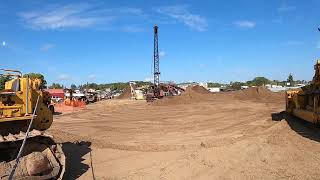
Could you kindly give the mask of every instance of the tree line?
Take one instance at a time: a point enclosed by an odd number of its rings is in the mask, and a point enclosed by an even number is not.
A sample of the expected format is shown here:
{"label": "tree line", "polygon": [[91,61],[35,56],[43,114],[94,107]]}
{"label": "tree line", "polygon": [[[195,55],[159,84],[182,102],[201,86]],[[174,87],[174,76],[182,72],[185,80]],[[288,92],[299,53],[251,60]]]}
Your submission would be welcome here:
{"label": "tree line", "polygon": [[[66,88],[77,89],[91,89],[102,90],[109,89],[112,91],[122,90],[128,87],[128,82],[104,83],[106,84],[89,83],[78,85],[73,84],[69,87],[65,87],[65,86],[59,83],[53,83],[49,86],[47,86],[47,82],[42,74],[38,73],[29,73],[24,75],[24,77],[30,76],[28,78],[35,79],[37,78],[42,80],[42,84],[39,86],[43,89],[47,88],[54,89],[62,89]],[[233,81],[228,84],[216,83],[208,83],[208,87],[217,87],[226,86],[227,88],[234,89],[241,89],[241,86],[262,86],[268,84],[286,86],[289,82],[289,86],[293,86],[297,84],[306,84],[311,83],[304,80],[294,80],[293,75],[289,73],[287,80],[283,81],[274,80],[270,80],[264,77],[256,77],[253,79],[249,81],[243,82]],[[11,79],[11,77],[0,75],[0,90],[4,89],[4,86],[5,82]],[[138,87],[151,85],[152,83],[151,82],[139,81],[134,81]]]}
{"label": "tree line", "polygon": [[289,74],[287,80],[280,81],[278,80],[270,80],[264,77],[256,77],[252,80],[246,81],[247,82],[232,81],[228,84],[216,83],[208,83],[208,87],[220,87],[225,86],[226,88],[233,89],[237,89],[235,90],[241,89],[242,86],[261,86],[269,84],[273,85],[286,86],[294,86],[298,84],[309,84],[310,82],[311,81],[299,80],[294,80],[293,75],[291,74]]}
{"label": "tree line", "polygon": [[[40,88],[43,89],[47,87],[47,82],[42,74],[38,73],[27,73],[29,74],[24,74],[23,77],[29,77],[31,79],[40,79],[41,81]],[[12,79],[12,77],[11,76],[7,76],[2,74],[0,76],[0,90],[3,90],[5,87],[5,82],[6,82]]]}
{"label": "tree line", "polygon": [[[112,91],[117,91],[122,90],[128,87],[129,83],[130,82],[117,82],[115,83],[108,83],[104,84],[90,83],[79,85],[71,84],[70,88],[73,89],[82,89],[80,90],[89,89],[102,90],[109,89]],[[54,83],[50,86],[48,87],[51,89],[59,89],[68,88],[58,83]],[[150,82],[140,81],[133,81],[131,82],[135,82],[138,87],[151,85],[151,83]]]}
{"label": "tree line", "polygon": [[[28,77],[32,79],[40,79],[42,82],[40,86],[41,89],[49,88],[52,89],[63,89],[67,88],[76,89],[91,89],[102,90],[109,89],[113,91],[122,90],[128,87],[128,82],[107,83],[103,84],[92,83],[88,83],[80,85],[76,86],[78,85],[73,84],[69,87],[67,87],[59,83],[52,83],[51,85],[47,86],[47,82],[45,79],[44,75],[43,75],[39,73],[27,73],[29,74],[24,74],[23,77]],[[0,75],[0,90],[3,90],[5,87],[5,82],[6,82],[12,79],[12,77],[3,75]],[[151,84],[150,82],[138,81],[132,81],[135,82],[138,87]]]}

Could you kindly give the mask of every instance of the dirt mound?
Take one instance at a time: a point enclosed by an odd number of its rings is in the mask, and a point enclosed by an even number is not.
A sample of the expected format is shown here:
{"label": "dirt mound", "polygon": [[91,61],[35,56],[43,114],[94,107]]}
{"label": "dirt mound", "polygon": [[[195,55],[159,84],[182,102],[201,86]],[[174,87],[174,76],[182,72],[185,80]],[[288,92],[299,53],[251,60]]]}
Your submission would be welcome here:
{"label": "dirt mound", "polygon": [[197,86],[187,87],[186,91],[179,96],[173,96],[165,97],[161,99],[157,100],[153,103],[151,104],[157,105],[161,105],[188,104],[197,102],[204,101],[212,99],[212,95],[214,94],[210,92],[203,87],[201,86],[195,85]]}
{"label": "dirt mound", "polygon": [[128,85],[124,90],[122,93],[117,99],[131,99],[132,95],[131,94],[131,87]]}
{"label": "dirt mound", "polygon": [[[251,89],[233,92],[226,92],[207,94],[194,93],[202,98],[208,96],[210,100],[203,103],[193,104],[184,104],[180,106],[156,106],[148,105],[142,101],[121,100],[103,101],[88,106],[86,111],[82,111],[76,114],[58,116],[48,131],[63,143],[63,149],[67,158],[66,165],[66,171],[64,179],[94,179],[143,179],[278,179],[319,179],[320,147],[320,133],[319,128],[295,119],[286,118],[279,122],[272,121],[272,115],[284,110],[284,99],[266,104],[253,101],[244,101],[238,100],[232,95],[250,93]],[[264,94],[264,90],[258,90],[256,95]],[[224,99],[217,103],[218,98]],[[179,98],[184,96],[175,96]]]}
{"label": "dirt mound", "polygon": [[202,94],[210,94],[210,91],[209,91],[202,86],[197,85],[195,86],[191,86],[187,87],[186,91],[188,94],[188,92],[192,93],[194,92]]}
{"label": "dirt mound", "polygon": [[282,92],[273,92],[268,89],[264,87],[252,87],[250,88],[238,91],[230,92],[232,93],[234,98],[240,100],[248,100],[261,101],[265,102],[266,101],[270,102],[271,101],[276,101],[283,100],[284,98],[284,93]]}
{"label": "dirt mound", "polygon": [[165,97],[159,100],[157,100],[152,104],[159,105],[165,105],[186,104],[209,101],[233,101],[237,100],[246,101],[253,101],[265,103],[281,101],[285,100],[284,99],[284,92],[273,92],[264,87],[252,87],[247,89],[236,91],[230,92],[212,93],[200,86],[194,86],[192,87],[188,87],[184,93],[179,96]]}

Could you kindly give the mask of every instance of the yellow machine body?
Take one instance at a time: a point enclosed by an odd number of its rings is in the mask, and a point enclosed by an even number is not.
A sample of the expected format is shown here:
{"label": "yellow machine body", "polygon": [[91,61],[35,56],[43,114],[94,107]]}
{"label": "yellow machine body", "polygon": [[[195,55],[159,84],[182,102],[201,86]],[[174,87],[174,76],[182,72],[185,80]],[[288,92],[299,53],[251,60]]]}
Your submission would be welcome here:
{"label": "yellow machine body", "polygon": [[[48,103],[50,102],[50,98],[46,93],[39,89],[40,83],[41,85],[41,80],[37,79],[23,78],[19,76],[15,76],[15,78],[5,83],[5,90],[0,92],[0,124],[4,122],[9,122],[13,123],[17,122],[26,121],[27,122],[31,120],[33,111],[35,108],[36,102],[39,95],[39,102],[36,111],[36,116],[34,117],[32,129],[45,130],[51,126],[53,119],[52,113],[48,107]],[[18,126],[17,129],[18,132]]]}
{"label": "yellow machine body", "polygon": [[302,86],[301,90],[291,90],[286,92],[286,111],[291,114],[304,120],[308,121],[312,123],[320,123],[320,69],[320,60],[318,60],[314,67],[315,71],[315,75],[314,76],[311,84],[303,87]]}
{"label": "yellow machine body", "polygon": [[[52,111],[48,107],[50,104],[50,94],[40,89],[41,80],[22,77],[21,71],[0,69],[8,74],[4,75],[13,77],[13,79],[6,82],[4,90],[0,90],[0,161],[1,177],[6,179],[8,178],[13,166],[16,162],[16,158],[21,147],[23,147],[19,165],[20,170],[14,174],[13,179],[62,179],[65,169],[65,156],[62,150],[61,144],[55,143],[52,137],[43,132],[51,126],[53,119]],[[34,111],[35,113],[31,130],[28,134],[28,139],[24,145],[23,144],[27,129],[30,124],[32,117]],[[43,157],[42,161],[28,161],[29,157]],[[32,167],[37,171],[29,171],[28,167]],[[40,98],[37,105],[38,96]]]}

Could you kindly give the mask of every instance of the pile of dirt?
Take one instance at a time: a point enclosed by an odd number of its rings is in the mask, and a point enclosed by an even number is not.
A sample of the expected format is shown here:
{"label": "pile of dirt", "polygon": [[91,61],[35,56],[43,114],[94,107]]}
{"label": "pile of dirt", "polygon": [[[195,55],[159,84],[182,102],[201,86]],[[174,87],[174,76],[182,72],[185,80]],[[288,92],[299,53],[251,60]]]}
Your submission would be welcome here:
{"label": "pile of dirt", "polygon": [[235,99],[242,100],[249,100],[267,102],[265,101],[269,102],[283,100],[284,98],[284,92],[273,92],[268,89],[264,87],[252,87],[250,88],[238,91],[231,92],[231,93]]}
{"label": "pile of dirt", "polygon": [[131,91],[131,87],[128,85],[124,90],[122,93],[117,99],[131,99],[132,96]]}
{"label": "pile of dirt", "polygon": [[209,91],[205,88],[202,86],[197,85],[195,86],[191,86],[187,87],[186,92],[187,94],[188,92],[192,93],[194,92],[202,94],[210,94],[210,91]]}
{"label": "pile of dirt", "polygon": [[212,93],[200,86],[194,86],[192,87],[188,87],[184,93],[179,96],[165,97],[163,99],[157,100],[152,104],[159,105],[166,105],[187,104],[200,102],[213,101],[233,101],[237,100],[246,101],[252,101],[266,103],[272,102],[283,101],[284,99],[284,92],[273,92],[264,87],[252,87],[247,89],[236,91],[230,92]]}
{"label": "pile of dirt", "polygon": [[212,99],[213,96],[211,95],[214,94],[208,91],[208,90],[201,86],[195,85],[197,86],[191,86],[186,88],[186,91],[179,96],[172,96],[164,97],[161,99],[157,100],[151,104],[158,105],[169,105],[184,104],[188,104],[207,100]]}
{"label": "pile of dirt", "polygon": [[[320,157],[320,133],[319,128],[293,118],[287,117],[278,122],[272,121],[272,114],[277,114],[284,110],[284,99],[269,104],[251,101],[245,101],[237,100],[233,95],[251,93],[258,95],[268,93],[262,89],[252,93],[252,89],[238,91],[207,94],[193,93],[202,97],[208,96],[210,100],[203,103],[185,104],[177,106],[156,106],[148,105],[142,101],[119,100],[109,101],[104,101],[87,106],[88,110],[74,114],[58,116],[48,131],[63,143],[63,149],[67,158],[65,179],[93,179],[94,175],[98,179],[219,179],[319,179],[320,175],[319,169]],[[186,97],[181,95],[171,99]],[[217,103],[215,99],[224,99]],[[0,169],[0,176],[4,175]]]}

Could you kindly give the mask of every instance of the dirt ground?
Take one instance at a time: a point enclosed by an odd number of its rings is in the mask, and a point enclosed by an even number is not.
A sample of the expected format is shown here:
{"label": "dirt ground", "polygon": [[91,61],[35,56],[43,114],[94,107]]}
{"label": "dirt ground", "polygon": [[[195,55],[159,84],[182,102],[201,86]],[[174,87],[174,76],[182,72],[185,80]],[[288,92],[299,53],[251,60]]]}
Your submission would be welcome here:
{"label": "dirt ground", "polygon": [[[259,89],[248,92],[214,94],[186,93],[185,98],[179,97],[175,99],[163,100],[157,103],[149,104],[144,101],[124,100],[113,100],[103,101],[87,106],[87,109],[80,112],[55,116],[53,125],[49,131],[59,143],[63,143],[63,149],[67,157],[67,167],[64,179],[106,179],[110,180],[123,179],[191,179],[320,179],[320,129],[302,121],[278,113],[284,110],[285,103],[282,95],[272,95],[272,98],[264,97],[258,98],[248,94],[257,93],[267,97],[269,92]],[[283,121],[272,121],[272,117]],[[247,100],[242,96],[248,96]],[[177,99],[179,103],[174,103]],[[199,100],[195,100],[197,96]]]}

